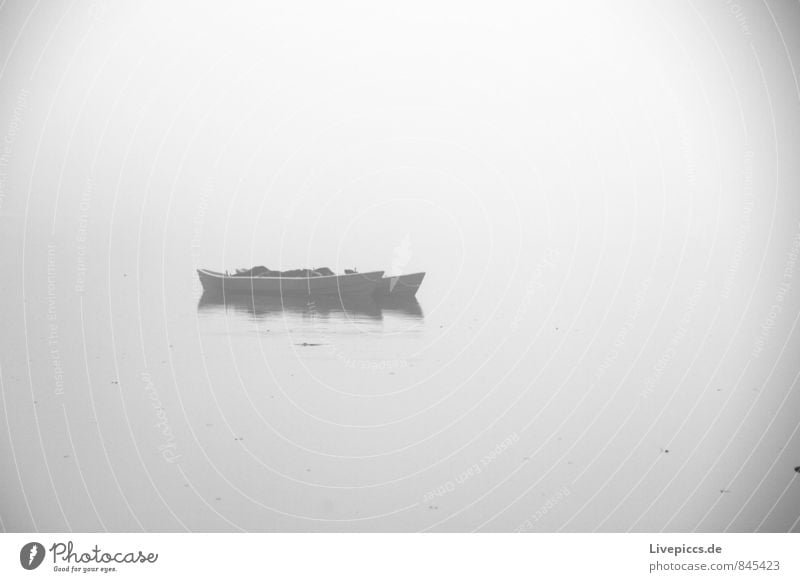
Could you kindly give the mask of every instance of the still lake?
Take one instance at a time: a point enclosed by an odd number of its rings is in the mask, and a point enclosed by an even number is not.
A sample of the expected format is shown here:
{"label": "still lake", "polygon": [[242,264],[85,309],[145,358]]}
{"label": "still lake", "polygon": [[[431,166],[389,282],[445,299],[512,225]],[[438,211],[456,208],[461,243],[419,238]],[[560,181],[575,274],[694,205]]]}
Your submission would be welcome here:
{"label": "still lake", "polygon": [[596,244],[566,232],[548,237],[514,228],[464,254],[448,252],[440,228],[389,234],[386,243],[362,247],[358,265],[338,264],[335,254],[314,262],[295,258],[295,265],[398,269],[427,271],[427,278],[413,301],[292,299],[221,300],[203,295],[193,267],[290,266],[253,257],[251,237],[246,246],[205,249],[199,235],[210,219],[188,220],[179,230],[150,231],[120,216],[114,229],[91,228],[82,242],[79,217],[50,235],[7,219],[3,271],[19,275],[3,281],[2,391],[5,488],[0,513],[6,530],[467,531],[786,530],[794,526],[797,489],[786,492],[799,453],[792,420],[800,402],[783,379],[779,322],[769,335],[736,314],[753,290],[725,291],[726,266],[712,267],[713,240],[682,238],[688,252],[658,253],[665,241],[641,235],[637,244]]}

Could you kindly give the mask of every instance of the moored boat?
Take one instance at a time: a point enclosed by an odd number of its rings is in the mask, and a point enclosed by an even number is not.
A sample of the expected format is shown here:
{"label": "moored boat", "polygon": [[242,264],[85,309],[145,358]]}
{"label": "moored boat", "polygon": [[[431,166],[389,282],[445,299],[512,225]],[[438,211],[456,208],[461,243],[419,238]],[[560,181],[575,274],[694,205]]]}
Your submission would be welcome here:
{"label": "moored boat", "polygon": [[364,295],[373,293],[382,279],[383,271],[363,273],[351,273],[340,275],[322,275],[298,277],[282,276],[252,276],[232,275],[199,268],[197,273],[205,291],[211,293],[293,295]]}

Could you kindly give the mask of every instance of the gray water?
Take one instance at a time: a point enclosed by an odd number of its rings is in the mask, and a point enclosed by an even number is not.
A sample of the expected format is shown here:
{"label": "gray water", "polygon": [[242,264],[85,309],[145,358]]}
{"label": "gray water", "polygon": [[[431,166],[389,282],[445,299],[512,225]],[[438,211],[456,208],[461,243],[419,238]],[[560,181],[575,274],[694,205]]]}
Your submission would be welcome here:
{"label": "gray water", "polygon": [[[539,35],[527,35],[524,15],[433,12],[428,21],[409,14],[282,14],[262,24],[212,10],[153,18],[132,8],[70,14],[59,28],[40,15],[25,29],[22,4],[3,26],[26,39],[11,54],[2,92],[2,125],[9,149],[2,161],[0,315],[0,526],[7,531],[239,531],[798,531],[800,443],[796,434],[800,415],[797,259],[800,242],[795,88],[783,49],[766,16],[747,20],[755,40],[738,29],[735,14],[708,12],[718,45],[693,37],[694,16],[640,5],[625,23],[589,6],[577,17],[549,8]],[[230,270],[259,264],[273,268],[328,267],[428,273],[415,301],[220,300],[203,296],[194,269]],[[220,37],[192,33],[213,21]]]}

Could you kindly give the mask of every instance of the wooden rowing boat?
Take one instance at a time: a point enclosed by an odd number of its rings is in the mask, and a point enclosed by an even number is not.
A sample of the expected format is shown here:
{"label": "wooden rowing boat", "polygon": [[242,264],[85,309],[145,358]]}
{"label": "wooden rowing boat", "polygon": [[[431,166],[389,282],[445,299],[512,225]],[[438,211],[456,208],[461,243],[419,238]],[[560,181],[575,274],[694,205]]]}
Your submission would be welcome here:
{"label": "wooden rowing boat", "polygon": [[337,275],[328,275],[305,277],[283,277],[243,276],[231,275],[199,268],[197,273],[205,291],[211,293],[286,295],[367,295],[373,293],[382,279],[383,271]]}

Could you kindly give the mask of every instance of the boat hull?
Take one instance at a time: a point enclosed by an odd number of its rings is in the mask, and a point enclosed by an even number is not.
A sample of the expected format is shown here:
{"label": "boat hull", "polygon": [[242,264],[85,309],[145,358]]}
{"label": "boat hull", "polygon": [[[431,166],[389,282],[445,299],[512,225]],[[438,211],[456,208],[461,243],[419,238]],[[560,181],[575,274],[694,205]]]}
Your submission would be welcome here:
{"label": "boat hull", "polygon": [[390,277],[382,277],[376,288],[375,293],[382,296],[401,297],[413,297],[421,285],[425,275],[423,272],[409,274]]}
{"label": "boat hull", "polygon": [[341,275],[309,277],[251,277],[233,276],[207,270],[201,269],[197,271],[205,292],[221,294],[292,295],[312,296],[317,295],[367,295],[374,293],[383,275],[382,271]]}

